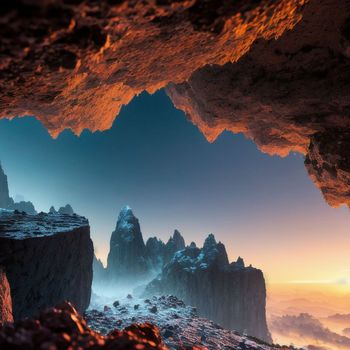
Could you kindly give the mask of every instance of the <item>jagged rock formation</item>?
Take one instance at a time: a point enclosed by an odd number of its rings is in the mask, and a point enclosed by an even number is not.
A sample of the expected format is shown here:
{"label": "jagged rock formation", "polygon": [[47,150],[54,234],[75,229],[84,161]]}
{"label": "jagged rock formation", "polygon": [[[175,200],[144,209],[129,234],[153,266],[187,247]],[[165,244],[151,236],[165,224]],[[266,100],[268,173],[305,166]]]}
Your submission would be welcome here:
{"label": "jagged rock formation", "polygon": [[5,323],[8,322],[13,322],[12,307],[12,303],[10,291],[10,287],[5,273],[0,269],[0,326]]}
{"label": "jagged rock formation", "polygon": [[153,270],[156,272],[160,272],[162,270],[163,266],[167,264],[172,258],[176,252],[185,248],[185,241],[181,234],[178,230],[174,230],[173,236],[171,236],[166,244],[156,237],[152,237],[147,240],[146,245],[146,254]]}
{"label": "jagged rock formation", "polygon": [[163,241],[159,239],[156,237],[151,237],[147,240],[146,245],[146,250],[148,259],[150,263],[150,267],[155,271],[161,271],[162,268],[164,264],[164,257],[166,249],[166,246]]}
{"label": "jagged rock formation", "polygon": [[248,53],[235,63],[229,63],[223,66],[208,66],[194,73],[188,81],[178,85],[172,84],[167,90],[176,107],[185,111],[190,120],[199,127],[208,140],[212,141],[224,130],[229,130],[235,133],[241,132],[254,141],[263,152],[284,156],[293,150],[306,154],[306,167],[315,184],[321,189],[325,198],[330,205],[350,204],[350,168],[348,160],[349,156],[350,124],[349,102],[350,94],[350,20],[350,7],[346,0],[317,0],[306,3],[303,13],[303,20],[277,40],[261,40],[256,42]]}
{"label": "jagged rock formation", "polygon": [[122,331],[115,330],[107,336],[103,336],[91,330],[86,323],[73,307],[70,303],[65,303],[55,308],[49,309],[41,313],[37,319],[29,319],[25,321],[20,321],[8,326],[0,327],[0,349],[7,349],[28,350],[47,349],[56,349],[69,350],[73,349],[114,350],[136,350],[140,349],[149,350],[167,350],[163,343],[158,329],[150,324],[132,325]]}
{"label": "jagged rock formation", "polygon": [[126,104],[136,95],[145,90],[152,92],[165,86],[171,81],[176,83],[185,81],[197,69],[207,64],[222,64],[236,61],[247,52],[254,41],[259,38],[275,38],[294,26],[301,18],[301,10],[305,0],[253,0],[229,2],[210,0],[203,4],[202,0],[153,1],[123,0],[117,1],[105,0],[93,2],[87,0],[71,1],[20,0],[6,3],[0,14],[1,31],[0,42],[1,63],[0,68],[0,113],[2,117],[36,115],[54,136],[67,127],[79,133],[85,128],[95,131],[109,128],[122,106]]}
{"label": "jagged rock formation", "polygon": [[164,267],[161,275],[151,282],[146,289],[146,295],[161,294],[174,294],[185,301],[189,305],[197,307],[199,314],[216,322],[228,329],[232,329],[242,332],[247,331],[248,334],[270,342],[271,338],[267,327],[265,307],[266,303],[266,291],[264,278],[261,270],[250,267],[245,267],[241,257],[236,263],[230,264],[223,243],[217,243],[213,235],[209,235],[202,249],[192,246],[176,253],[171,262]]}
{"label": "jagged rock formation", "polygon": [[112,234],[110,242],[110,249],[107,261],[107,273],[110,279],[115,280],[135,280],[143,278],[148,272],[146,253],[146,247],[144,243],[138,219],[134,215],[130,207],[126,206],[121,211],[119,215],[115,231]]}
{"label": "jagged rock formation", "polygon": [[14,202],[14,201],[9,195],[9,190],[7,177],[2,168],[1,163],[0,164],[0,208],[8,209],[11,210],[15,210],[29,214],[34,215],[37,213],[34,206],[30,201],[25,202],[27,201]]}
{"label": "jagged rock formation", "polygon": [[[166,244],[156,237],[149,238],[145,244],[143,238],[139,222],[133,213],[130,207],[126,206],[121,211],[119,215],[116,228],[111,237],[110,246],[110,250],[107,262],[107,270],[105,276],[113,280],[123,280],[138,281],[151,278],[156,274],[160,272],[164,265],[170,261],[176,251],[185,248],[185,242],[179,231],[175,230],[173,235]],[[101,269],[96,262],[96,274],[101,276]]]}
{"label": "jagged rock formation", "polygon": [[77,309],[83,312],[89,305],[91,293],[93,250],[88,221],[84,218],[79,216],[51,215],[41,213],[37,215],[24,215],[20,213],[2,212],[0,216],[0,265],[4,270],[10,285],[13,305],[13,315],[15,320],[35,314],[40,310],[50,307],[65,300],[71,301]]}
{"label": "jagged rock formation", "polygon": [[62,207],[59,208],[58,213],[64,215],[70,215],[70,216],[74,214],[74,211],[72,207],[70,206],[72,205],[67,204],[66,206]]}

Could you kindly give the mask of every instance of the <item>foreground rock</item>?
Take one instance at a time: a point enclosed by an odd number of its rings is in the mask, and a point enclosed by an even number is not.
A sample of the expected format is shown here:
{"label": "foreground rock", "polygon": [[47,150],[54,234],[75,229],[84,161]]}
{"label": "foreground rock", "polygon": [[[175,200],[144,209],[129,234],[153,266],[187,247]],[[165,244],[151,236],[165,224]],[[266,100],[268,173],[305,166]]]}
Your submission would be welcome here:
{"label": "foreground rock", "polygon": [[136,322],[145,322],[154,324],[159,328],[165,344],[171,349],[200,349],[215,350],[252,349],[267,350],[278,348],[258,340],[231,330],[224,329],[215,323],[205,318],[199,317],[195,308],[185,305],[183,301],[173,296],[169,296],[151,297],[148,299],[139,299],[134,296],[132,300],[126,297],[118,302],[115,307],[111,302],[106,305],[99,303],[92,302],[93,309],[88,310],[85,316],[88,323],[91,328],[104,334],[107,334],[115,328],[122,329]]}
{"label": "foreground rock", "polygon": [[23,321],[19,321],[12,325],[5,326],[0,329],[0,349],[7,349],[26,350],[49,349],[60,349],[64,350],[87,349],[100,350],[98,349],[119,350],[138,350],[142,349],[147,350],[167,350],[162,342],[158,329],[150,324],[133,325],[122,331],[115,330],[109,336],[103,336],[91,330],[70,303],[64,303],[60,307],[47,310],[41,313],[37,319],[28,319]]}
{"label": "foreground rock", "polygon": [[12,303],[10,291],[10,287],[5,273],[1,270],[0,271],[0,325],[1,325],[7,322],[13,322],[12,307]]}
{"label": "foreground rock", "polygon": [[13,315],[16,320],[35,314],[39,311],[57,304],[65,300],[70,300],[79,311],[83,312],[89,305],[91,293],[93,249],[88,221],[81,216],[51,215],[42,213],[38,215],[27,215],[19,213],[4,212],[0,214],[0,265],[4,270],[10,285],[13,305]]}
{"label": "foreground rock", "polygon": [[251,267],[245,267],[241,258],[235,263],[229,263],[224,245],[216,242],[213,235],[209,235],[201,250],[193,245],[176,253],[170,263],[165,266],[160,276],[151,282],[146,289],[146,295],[161,294],[173,294],[182,299],[189,305],[197,307],[199,314],[218,323],[225,328],[247,333],[271,343],[271,337],[267,327],[266,316],[266,289],[262,271]]}

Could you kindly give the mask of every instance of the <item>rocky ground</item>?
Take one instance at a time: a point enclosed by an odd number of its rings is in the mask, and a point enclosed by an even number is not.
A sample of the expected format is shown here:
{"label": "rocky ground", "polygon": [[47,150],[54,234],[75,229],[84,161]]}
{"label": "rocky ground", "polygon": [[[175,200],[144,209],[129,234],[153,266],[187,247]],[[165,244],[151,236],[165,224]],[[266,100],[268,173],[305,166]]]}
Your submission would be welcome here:
{"label": "rocky ground", "polygon": [[125,298],[108,302],[104,305],[101,298],[94,296],[90,309],[85,313],[85,318],[89,326],[94,330],[106,335],[114,329],[123,329],[135,323],[151,323],[155,325],[159,328],[165,344],[171,349],[206,349],[211,350],[247,349],[268,350],[281,348],[277,346],[272,346],[253,338],[242,335],[225,329],[211,321],[199,317],[195,308],[185,305],[184,302],[173,296],[169,296],[153,297],[149,299],[135,298],[130,294]]}
{"label": "rocky ground", "polygon": [[115,330],[107,336],[103,336],[95,332],[88,327],[85,321],[69,303],[64,303],[58,307],[49,309],[43,312],[35,319],[25,319],[25,320],[7,324],[0,328],[0,349],[13,350],[80,350],[84,349],[99,350],[149,350],[153,349],[166,350],[161,338],[158,330],[155,326],[148,324],[134,325],[122,331]]}

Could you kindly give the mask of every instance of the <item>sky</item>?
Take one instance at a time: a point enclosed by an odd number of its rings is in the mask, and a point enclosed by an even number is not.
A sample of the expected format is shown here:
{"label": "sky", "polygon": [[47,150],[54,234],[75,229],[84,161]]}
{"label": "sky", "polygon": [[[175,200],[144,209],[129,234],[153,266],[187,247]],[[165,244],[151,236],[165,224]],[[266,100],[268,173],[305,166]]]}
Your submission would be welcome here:
{"label": "sky", "polygon": [[350,285],[350,262],[348,258],[350,215],[347,208],[334,209],[327,205],[307,174],[300,154],[292,154],[286,158],[272,157],[260,152],[253,143],[243,136],[225,132],[211,145],[196,127],[189,122],[181,111],[176,110],[164,92],[160,91],[153,95],[143,93],[123,109],[110,130],[93,134],[86,130],[79,138],[67,130],[56,139],[51,138],[44,127],[34,117],[0,121],[0,160],[9,179],[10,192],[13,197],[32,201],[39,211],[47,211],[52,204],[57,207],[70,203],[77,213],[85,216],[89,219],[97,256],[106,261],[110,236],[115,227],[118,214],[122,206],[129,204],[140,221],[144,239],[155,235],[166,241],[176,227],[183,234],[187,243],[194,241],[200,246],[210,232],[225,244],[231,261],[243,256],[247,263],[262,269],[268,283],[318,283],[338,286]]}

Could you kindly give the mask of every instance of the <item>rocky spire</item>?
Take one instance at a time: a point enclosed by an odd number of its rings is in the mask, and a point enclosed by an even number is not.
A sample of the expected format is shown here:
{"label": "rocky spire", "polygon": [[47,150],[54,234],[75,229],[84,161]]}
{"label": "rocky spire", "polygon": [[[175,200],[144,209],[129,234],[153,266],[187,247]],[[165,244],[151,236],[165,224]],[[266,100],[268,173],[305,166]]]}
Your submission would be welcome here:
{"label": "rocky spire", "polygon": [[115,230],[112,234],[110,242],[110,251],[108,257],[107,268],[109,276],[113,279],[135,279],[146,273],[148,268],[146,260],[146,249],[142,235],[138,219],[135,217],[130,207],[124,206],[120,212]]}
{"label": "rocky spire", "polygon": [[209,234],[204,243],[203,248],[204,259],[209,265],[213,265],[214,264],[221,268],[226,268],[229,264],[229,262],[225,246],[221,243],[222,242],[217,243],[214,235],[212,233],[210,234]]}

